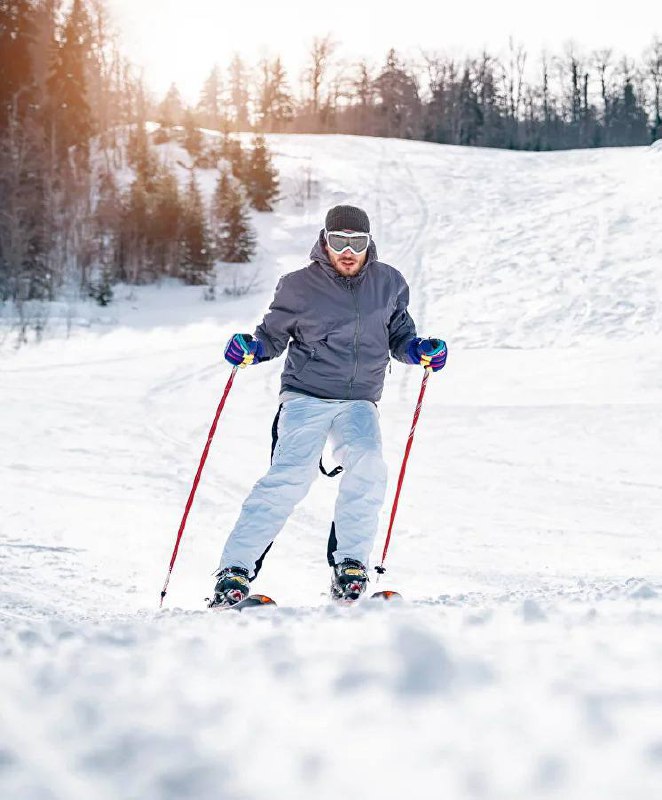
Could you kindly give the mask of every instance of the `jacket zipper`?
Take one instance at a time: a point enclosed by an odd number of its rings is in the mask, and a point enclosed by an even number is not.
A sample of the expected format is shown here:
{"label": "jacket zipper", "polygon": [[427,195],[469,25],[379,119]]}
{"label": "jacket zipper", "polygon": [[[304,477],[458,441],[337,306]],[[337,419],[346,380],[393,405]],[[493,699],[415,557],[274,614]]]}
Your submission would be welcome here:
{"label": "jacket zipper", "polygon": [[355,289],[352,283],[348,281],[350,290],[351,291],[356,311],[356,323],[354,337],[354,371],[352,377],[349,382],[347,399],[351,399],[353,384],[356,378],[358,371],[358,343],[360,320],[360,309]]}

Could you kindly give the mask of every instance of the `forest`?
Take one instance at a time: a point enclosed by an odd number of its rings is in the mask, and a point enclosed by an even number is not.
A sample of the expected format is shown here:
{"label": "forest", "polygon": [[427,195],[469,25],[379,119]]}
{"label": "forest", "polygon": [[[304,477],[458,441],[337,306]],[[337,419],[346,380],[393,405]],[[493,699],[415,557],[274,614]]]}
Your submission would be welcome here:
{"label": "forest", "polygon": [[[128,61],[103,0],[0,0],[0,304],[10,304],[24,324],[40,328],[40,316],[26,313],[34,304],[67,296],[90,296],[103,306],[111,301],[116,283],[145,284],[166,276],[206,287],[206,298],[214,299],[218,266],[251,261],[259,245],[251,214],[270,211],[279,197],[279,182],[265,133],[336,133],[405,138],[456,145],[541,150],[649,144],[661,135],[662,41],[656,38],[638,62],[608,50],[583,54],[569,44],[561,55],[544,54],[534,62],[523,47],[511,41],[505,55],[482,54],[462,60],[431,51],[406,59],[391,48],[381,65],[344,58],[330,34],[309,41],[301,74],[289,77],[279,56],[266,56],[253,65],[234,52],[212,66],[196,100],[185,101],[174,83],[163,97],[156,97],[145,84],[141,71]],[[216,183],[212,198],[203,198],[198,179],[203,170],[213,170]],[[185,161],[170,162],[161,155],[165,144],[175,144]]]}
{"label": "forest", "polygon": [[[440,52],[422,52],[415,58],[405,58],[391,48],[381,65],[339,57],[337,44],[329,34],[311,41],[302,73],[296,77],[296,93],[278,55],[251,66],[236,55],[224,69],[215,64],[203,86],[196,112],[203,125],[231,130],[255,129],[262,132],[337,133],[406,138],[447,144],[537,151],[608,146],[648,145],[662,135],[662,40],[656,37],[638,62],[609,48],[585,54],[569,43],[559,55],[544,53],[535,59],[511,39],[503,55],[483,53],[460,60]],[[182,119],[185,112],[177,87],[173,84],[158,108],[165,120]]]}
{"label": "forest", "polygon": [[[247,144],[230,134],[206,137],[189,114],[177,125],[156,125],[150,121],[155,109],[138,72],[124,57],[110,25],[107,9],[101,0],[75,0],[65,9],[58,2],[2,1],[0,5],[0,304],[10,304],[21,326],[39,329],[45,319],[43,300],[91,296],[102,306],[111,302],[115,283],[145,284],[166,276],[206,287],[207,300],[215,297],[215,265],[248,262],[258,246],[249,211],[270,212],[278,194],[278,181],[264,137],[257,132]],[[197,177],[204,170],[213,170],[216,183],[212,198],[204,200]],[[161,153],[165,143],[173,143],[186,161],[169,162]]]}

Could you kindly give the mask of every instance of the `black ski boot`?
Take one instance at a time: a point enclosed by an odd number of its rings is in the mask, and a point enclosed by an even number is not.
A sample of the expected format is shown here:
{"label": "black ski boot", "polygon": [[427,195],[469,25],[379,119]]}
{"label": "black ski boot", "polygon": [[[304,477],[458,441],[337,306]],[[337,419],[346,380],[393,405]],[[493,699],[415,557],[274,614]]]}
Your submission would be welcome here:
{"label": "black ski boot", "polygon": [[334,566],[331,585],[331,596],[333,600],[341,604],[350,604],[358,600],[366,589],[368,578],[366,567],[358,560],[346,558],[342,563]]}
{"label": "black ski boot", "polygon": [[209,603],[208,608],[228,606],[232,606],[244,599],[249,595],[249,579],[248,570],[238,567],[233,566],[225,568],[216,575],[218,579],[214,591],[214,597]]}

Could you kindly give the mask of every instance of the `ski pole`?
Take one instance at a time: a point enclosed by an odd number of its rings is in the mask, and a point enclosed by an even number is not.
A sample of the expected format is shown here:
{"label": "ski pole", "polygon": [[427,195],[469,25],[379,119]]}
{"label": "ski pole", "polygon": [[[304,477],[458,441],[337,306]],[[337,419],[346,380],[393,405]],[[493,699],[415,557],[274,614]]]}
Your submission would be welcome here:
{"label": "ski pole", "polygon": [[188,517],[200,479],[216,429],[218,421],[233,383],[238,367],[234,366],[226,385],[208,434],[207,441],[203,451],[195,477],[188,498],[178,532],[173,552],[171,558],[165,582],[160,597],[160,609],[166,595],[170,579]]}
{"label": "ski pole", "polygon": [[374,568],[380,576],[384,574],[386,570],[384,564],[387,555],[398,505],[400,494],[402,487],[406,470],[407,462],[412,445],[415,431],[420,414],[430,372],[433,370],[429,367],[425,367],[424,373],[411,427],[408,438],[400,471],[395,495],[391,512],[389,525],[384,546],[380,565]]}

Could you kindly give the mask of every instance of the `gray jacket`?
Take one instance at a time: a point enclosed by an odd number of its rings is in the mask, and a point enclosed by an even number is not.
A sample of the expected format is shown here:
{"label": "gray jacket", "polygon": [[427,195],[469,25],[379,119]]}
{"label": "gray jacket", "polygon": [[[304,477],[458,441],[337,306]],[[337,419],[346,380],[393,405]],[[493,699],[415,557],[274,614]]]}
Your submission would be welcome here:
{"label": "gray jacket", "polygon": [[264,360],[278,357],[289,343],[287,358],[282,375],[282,391],[292,391],[327,399],[361,399],[375,402],[380,399],[390,351],[396,359],[406,362],[406,346],[416,334],[415,324],[408,312],[409,290],[406,281],[396,269],[378,260],[374,241],[370,244],[365,265],[356,276],[344,278],[335,271],[327,255],[322,231],[310,254],[312,264],[281,277],[268,312],[254,334],[264,347]]}

